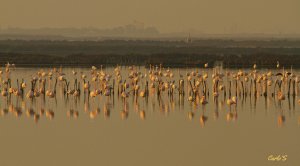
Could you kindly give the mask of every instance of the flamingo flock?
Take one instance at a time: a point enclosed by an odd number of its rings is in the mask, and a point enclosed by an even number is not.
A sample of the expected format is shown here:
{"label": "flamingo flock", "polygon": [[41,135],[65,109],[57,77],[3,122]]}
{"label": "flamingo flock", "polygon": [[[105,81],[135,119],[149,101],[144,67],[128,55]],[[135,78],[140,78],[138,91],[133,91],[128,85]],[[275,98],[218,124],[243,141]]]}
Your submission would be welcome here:
{"label": "flamingo flock", "polygon": [[[18,117],[24,112],[36,122],[43,116],[49,119],[53,119],[55,113],[53,108],[54,102],[59,96],[65,99],[72,99],[75,103],[82,98],[84,99],[84,111],[90,119],[94,119],[102,112],[106,118],[110,118],[111,108],[110,103],[104,104],[102,109],[99,108],[99,99],[116,97],[122,101],[122,108],[120,112],[121,119],[127,119],[129,115],[130,111],[128,102],[129,98],[133,98],[137,114],[140,119],[146,120],[147,109],[138,107],[138,101],[156,98],[160,107],[163,110],[168,110],[168,104],[164,104],[164,98],[168,99],[171,104],[175,98],[180,98],[180,103],[186,101],[195,106],[201,106],[205,111],[205,105],[209,104],[209,98],[212,97],[215,101],[222,97],[230,111],[226,115],[226,121],[237,120],[237,113],[236,106],[241,101],[248,97],[256,99],[260,97],[270,98],[279,103],[281,103],[288,98],[297,98],[300,91],[299,87],[300,77],[294,72],[292,68],[286,69],[278,62],[273,70],[264,69],[258,70],[258,66],[254,64],[252,69],[242,70],[227,70],[220,67],[214,67],[209,71],[209,64],[207,63],[202,67],[190,70],[166,68],[161,65],[149,65],[148,67],[128,66],[117,66],[111,71],[106,71],[101,64],[100,68],[92,66],[88,72],[78,71],[73,70],[71,73],[64,73],[64,68],[60,68],[38,69],[27,78],[16,78],[15,73],[16,69],[16,65],[8,63],[4,65],[4,69],[0,70],[0,85],[2,100],[1,116],[11,113]],[[81,111],[76,108],[74,103],[71,103],[71,109],[66,112],[68,118],[77,119]],[[199,118],[200,126],[204,126],[208,118],[203,111]],[[277,121],[280,126],[285,122],[284,111],[281,111]],[[196,111],[187,111],[187,119],[195,119]],[[12,99],[16,100],[18,104],[14,104]],[[214,118],[218,118],[218,113],[216,113]],[[300,125],[300,116],[297,121]],[[91,110],[89,104],[93,105]],[[300,100],[296,101],[300,104]]]}

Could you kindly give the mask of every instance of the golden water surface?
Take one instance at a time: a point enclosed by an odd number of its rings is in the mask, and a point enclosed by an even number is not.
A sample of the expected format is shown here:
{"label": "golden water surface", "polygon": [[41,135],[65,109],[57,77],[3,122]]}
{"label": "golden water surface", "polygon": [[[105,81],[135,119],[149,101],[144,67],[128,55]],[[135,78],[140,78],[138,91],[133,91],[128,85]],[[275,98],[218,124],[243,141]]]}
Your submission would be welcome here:
{"label": "golden water surface", "polygon": [[[238,97],[238,103],[232,106],[226,105],[226,100],[222,93],[216,99],[210,94],[207,105],[196,105],[188,101],[186,95],[181,99],[177,93],[171,98],[164,92],[159,100],[155,93],[146,98],[130,96],[124,99],[117,95],[116,88],[114,95],[91,98],[84,97],[83,91],[79,98],[72,96],[64,96],[58,83],[56,98],[40,97],[32,100],[13,96],[9,99],[1,96],[0,103],[1,112],[0,123],[0,166],[48,166],[65,165],[76,166],[89,165],[158,166],[188,166],[211,165],[227,165],[231,166],[240,165],[250,166],[257,165],[300,165],[300,140],[300,108],[298,103],[299,97],[291,96],[280,102],[271,96],[245,97]],[[33,68],[18,68],[11,73],[12,85],[16,86],[16,78],[24,78],[30,87],[30,77],[39,69]],[[67,68],[63,70],[71,82],[69,86],[73,86],[72,70],[81,71],[88,73],[90,69],[80,68]],[[287,159],[283,161],[270,161],[270,155],[276,156],[281,155],[287,155]],[[37,122],[28,112],[30,109],[39,114],[40,118]],[[20,108],[22,113],[18,116],[10,111],[11,107]],[[78,111],[78,117],[70,116],[70,110]],[[91,117],[90,111],[101,111],[96,115]],[[54,116],[45,116],[48,111],[53,111]],[[201,122],[200,117],[205,117],[205,123]],[[183,74],[190,69],[181,69]],[[111,72],[113,68],[107,68],[106,72]],[[124,110],[128,110],[128,114],[124,115]],[[174,80],[178,78],[176,73]],[[122,72],[126,73],[125,67]],[[189,116],[192,111],[193,117]],[[42,108],[45,112],[41,113]]]}

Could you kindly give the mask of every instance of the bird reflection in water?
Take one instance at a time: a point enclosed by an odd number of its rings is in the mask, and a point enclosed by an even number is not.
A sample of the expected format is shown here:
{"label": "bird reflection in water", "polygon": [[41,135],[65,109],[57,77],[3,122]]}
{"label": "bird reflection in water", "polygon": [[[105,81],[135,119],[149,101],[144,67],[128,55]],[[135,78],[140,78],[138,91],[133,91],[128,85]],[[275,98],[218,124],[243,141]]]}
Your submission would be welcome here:
{"label": "bird reflection in water", "polygon": [[128,114],[129,114],[127,110],[123,110],[120,112],[121,118],[122,120],[126,120],[128,118]]}
{"label": "bird reflection in water", "polygon": [[228,114],[227,112],[226,116],[226,120],[227,122],[236,121],[237,119],[237,108],[236,110],[237,106],[238,100],[236,96],[231,97],[230,99],[230,96],[227,100],[227,104],[229,108]]}
{"label": "bird reflection in water", "polygon": [[238,116],[237,111],[230,111],[226,114],[226,118],[227,122],[234,121],[236,121]]}
{"label": "bird reflection in water", "polygon": [[282,110],[281,109],[277,118],[277,121],[278,127],[282,127],[284,125],[286,118],[284,114],[284,111]]}
{"label": "bird reflection in water", "polygon": [[208,118],[206,115],[205,117],[206,107],[205,105],[202,105],[202,109],[203,107],[202,112],[200,116],[200,119],[199,119],[201,127],[205,127],[206,121],[207,123]]}
{"label": "bird reflection in water", "polygon": [[[214,114],[213,116],[214,120],[217,120],[219,116],[219,108],[218,104],[219,104],[218,100],[218,96],[216,96],[215,98],[214,96],[214,101],[215,105]],[[220,105],[222,105],[221,102]]]}
{"label": "bird reflection in water", "polygon": [[0,115],[3,116],[7,115],[8,113],[8,109],[6,108],[2,108],[0,111]]}
{"label": "bird reflection in water", "polygon": [[110,107],[109,103],[105,103],[107,104],[104,104],[103,110],[104,116],[105,119],[109,119],[110,118],[111,110],[110,112]]}
{"label": "bird reflection in water", "polygon": [[100,108],[96,108],[95,110],[89,112],[89,115],[90,119],[95,119],[97,117],[100,112]]}
{"label": "bird reflection in water", "polygon": [[208,117],[202,114],[201,116],[200,114],[200,123],[201,127],[204,127],[206,122],[208,119]]}
{"label": "bird reflection in water", "polygon": [[145,110],[140,110],[139,112],[139,116],[141,120],[145,120],[146,118]]}
{"label": "bird reflection in water", "polygon": [[33,109],[31,108],[29,109],[27,109],[26,112],[27,117],[33,117],[35,113]]}
{"label": "bird reflection in water", "polygon": [[48,119],[53,120],[54,118],[55,113],[54,112],[53,110],[47,110],[45,114]]}
{"label": "bird reflection in water", "polygon": [[189,111],[187,115],[188,119],[191,120],[194,118],[195,113],[191,111]]}
{"label": "bird reflection in water", "polygon": [[71,109],[67,111],[67,116],[68,118],[72,118],[77,119],[79,115],[79,112],[74,110],[75,109]]}
{"label": "bird reflection in water", "polygon": [[42,117],[45,113],[45,109],[44,108],[40,108],[39,113]]}
{"label": "bird reflection in water", "polygon": [[124,98],[123,103],[123,108],[120,113],[121,118],[122,120],[126,120],[128,118],[129,112],[129,104],[126,98]]}
{"label": "bird reflection in water", "polygon": [[[207,62],[202,68],[190,69],[186,69],[186,76],[182,75],[179,69],[177,75],[173,73],[173,69],[165,68],[161,65],[157,66],[151,65],[140,70],[137,66],[132,66],[125,67],[118,66],[112,71],[93,66],[91,70],[85,72],[72,70],[70,73],[64,73],[62,67],[59,69],[54,68],[35,70],[27,76],[21,74],[17,75],[16,68],[9,63],[5,65],[5,71],[0,71],[1,89],[1,107],[0,112],[1,116],[5,116],[10,113],[17,117],[21,117],[24,112],[26,117],[31,118],[38,122],[44,115],[48,119],[53,119],[56,111],[62,111],[57,108],[65,107],[63,114],[69,118],[75,119],[79,118],[79,112],[84,111],[89,118],[94,119],[100,114],[100,108],[103,109],[103,115],[105,120],[111,118],[112,111],[119,109],[121,119],[128,119],[129,111],[133,111],[135,116],[142,120],[146,120],[146,112],[153,111],[165,116],[182,112],[189,120],[193,120],[201,109],[199,119],[201,126],[204,127],[208,119],[209,114],[215,120],[221,119],[219,117],[225,115],[228,122],[236,121],[238,117],[238,110],[244,110],[244,104],[250,100],[250,108],[256,110],[256,105],[260,108],[263,95],[265,98],[265,110],[269,109],[274,106],[280,109],[280,113],[277,117],[278,126],[283,126],[285,121],[285,117],[283,109],[291,110],[290,98],[293,100],[293,110],[297,110],[294,104],[300,101],[297,97],[299,93],[299,76],[293,71],[282,70],[277,67],[277,74],[273,74],[271,70],[258,70],[257,64],[253,65],[253,69],[241,69],[237,71],[232,70],[224,72],[220,67],[214,67],[210,72],[207,68],[208,66]],[[62,93],[56,93],[57,88]],[[187,100],[189,104],[183,105]],[[229,107],[229,112],[222,112],[228,109]],[[214,111],[210,114],[209,112],[210,109]],[[254,104],[251,102],[254,97]],[[153,103],[148,105],[148,101]],[[116,103],[113,101],[116,97]],[[206,113],[206,107],[209,109]],[[80,72],[81,76],[77,76]],[[81,100],[83,96],[83,103]],[[210,103],[212,100],[214,104]]]}

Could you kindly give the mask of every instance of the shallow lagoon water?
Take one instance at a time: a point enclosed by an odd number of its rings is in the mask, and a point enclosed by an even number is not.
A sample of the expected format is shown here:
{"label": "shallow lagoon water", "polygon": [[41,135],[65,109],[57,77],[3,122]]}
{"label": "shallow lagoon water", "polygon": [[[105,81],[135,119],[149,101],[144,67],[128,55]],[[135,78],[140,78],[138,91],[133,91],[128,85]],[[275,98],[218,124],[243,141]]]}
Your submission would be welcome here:
{"label": "shallow lagoon water", "polygon": [[[47,166],[66,165],[78,166],[85,165],[137,165],[180,166],[187,165],[191,166],[208,165],[299,165],[300,143],[299,123],[300,113],[299,96],[292,96],[281,102],[270,96],[266,98],[262,96],[254,97],[238,97],[238,103],[234,106],[228,106],[222,93],[216,99],[210,94],[207,105],[196,105],[187,101],[187,94],[181,100],[178,94],[174,95],[172,100],[165,92],[159,100],[155,93],[146,98],[130,96],[124,100],[116,92],[111,96],[98,96],[94,98],[84,98],[82,92],[79,98],[72,96],[64,96],[58,83],[56,98],[40,97],[33,100],[13,96],[9,99],[1,96],[1,110],[8,109],[11,105],[22,108],[22,115],[17,117],[9,111],[0,118],[1,141],[0,146],[0,165],[43,165]],[[38,68],[18,68],[12,71],[11,77],[13,81],[11,85],[16,86],[15,78],[25,78],[29,87],[29,80]],[[54,111],[54,116],[51,120],[42,114],[37,123],[25,111],[31,108],[36,112],[42,109]],[[84,68],[64,68],[62,72],[66,73],[72,85],[75,79],[71,77],[72,70],[81,71],[88,74],[90,69]],[[268,161],[269,155],[288,155],[286,161]],[[175,75],[174,79],[178,80],[178,72],[183,74],[194,69],[172,69]],[[68,117],[66,113],[72,109],[79,112],[78,118]],[[94,119],[90,119],[89,112],[99,108],[100,112]],[[205,115],[207,119],[204,126],[199,121],[201,115]],[[123,120],[121,113],[124,109],[128,110],[128,117]],[[282,125],[278,125],[278,116],[284,116],[285,120]],[[145,120],[140,119],[140,110],[145,110]],[[189,119],[187,114],[192,111],[195,115],[193,119]],[[110,116],[106,116],[103,110],[110,110]],[[127,69],[123,67],[122,74],[126,75]],[[107,68],[106,71],[112,73],[113,68]],[[229,112],[234,116],[228,119]],[[140,70],[145,71],[141,66]]]}

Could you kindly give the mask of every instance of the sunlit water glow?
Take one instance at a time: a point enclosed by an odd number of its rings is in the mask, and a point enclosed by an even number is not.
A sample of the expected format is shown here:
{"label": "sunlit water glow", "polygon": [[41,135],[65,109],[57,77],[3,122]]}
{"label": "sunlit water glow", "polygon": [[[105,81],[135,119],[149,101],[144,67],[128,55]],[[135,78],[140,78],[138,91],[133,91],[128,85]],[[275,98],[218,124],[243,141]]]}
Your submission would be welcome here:
{"label": "sunlit water glow", "polygon": [[[175,80],[175,84],[178,85],[179,75],[183,75],[185,92],[185,96],[180,96],[176,90],[171,97],[165,90],[159,97],[154,89],[150,88],[148,97],[134,96],[131,92],[126,99],[117,93],[117,83],[115,84],[114,93],[109,96],[99,95],[91,98],[82,88],[83,84],[80,74],[87,74],[87,79],[91,80],[90,68],[63,68],[66,78],[70,83],[69,87],[73,89],[75,77],[80,81],[81,94],[77,97],[70,95],[64,95],[62,86],[64,82],[58,81],[55,98],[51,98],[42,96],[31,99],[19,97],[13,95],[5,97],[1,96],[0,105],[1,110],[0,127],[1,134],[0,153],[0,165],[98,165],[140,165],[175,166],[187,165],[191,166],[206,165],[273,165],[278,162],[282,165],[297,165],[300,151],[299,134],[300,121],[299,96],[287,95],[285,100],[280,101],[270,95],[266,97],[259,95],[237,95],[237,104],[227,105],[228,93],[220,92],[218,97],[213,97],[211,74],[213,73],[212,69],[172,69],[174,76],[171,80]],[[189,95],[187,91],[188,85],[185,73],[197,70],[208,72],[209,77],[207,84],[210,94],[206,96],[207,104],[188,101]],[[16,80],[24,78],[27,84],[25,95],[30,88],[30,79],[40,69],[34,68],[17,68],[11,70],[10,77],[12,81],[12,86],[16,87]],[[288,155],[288,159],[284,161],[268,161],[268,155]],[[124,81],[128,75],[128,67],[121,67],[121,73]],[[113,75],[114,68],[105,68],[104,71]],[[144,67],[137,67],[137,71],[146,72]],[[76,76],[72,75],[73,70],[77,72]],[[91,90],[95,85],[91,81]],[[226,70],[230,72],[235,72],[238,70]],[[297,76],[300,71],[294,70]],[[141,89],[146,85],[142,82]],[[261,69],[265,73],[268,69]],[[55,82],[53,78],[51,88]],[[48,68],[42,70],[49,72]],[[235,95],[234,89],[231,95]],[[5,78],[4,72],[1,77]],[[114,75],[110,81],[111,85]]]}

